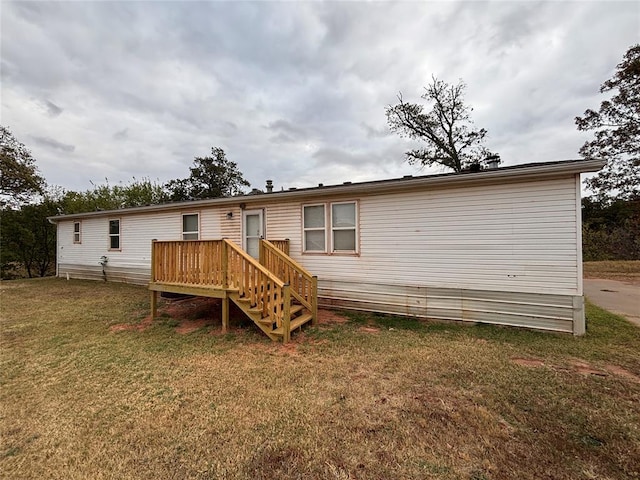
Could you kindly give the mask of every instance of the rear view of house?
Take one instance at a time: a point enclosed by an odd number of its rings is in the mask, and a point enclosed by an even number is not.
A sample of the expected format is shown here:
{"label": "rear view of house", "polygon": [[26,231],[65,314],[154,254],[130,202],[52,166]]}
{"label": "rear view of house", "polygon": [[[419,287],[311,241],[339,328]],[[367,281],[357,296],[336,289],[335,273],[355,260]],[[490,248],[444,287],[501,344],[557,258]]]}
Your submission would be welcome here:
{"label": "rear view of house", "polygon": [[152,241],[182,243],[222,239],[248,256],[260,259],[261,239],[282,241],[292,262],[317,277],[318,305],[439,319],[492,323],[579,334],[585,332],[582,280],[580,173],[599,170],[603,164],[600,160],[578,160],[513,166],[470,173],[407,177],[397,179],[270,192],[261,194],[52,217],[58,228],[57,260],[58,275],[101,280],[104,271],[108,280],[145,284],[152,280]]}

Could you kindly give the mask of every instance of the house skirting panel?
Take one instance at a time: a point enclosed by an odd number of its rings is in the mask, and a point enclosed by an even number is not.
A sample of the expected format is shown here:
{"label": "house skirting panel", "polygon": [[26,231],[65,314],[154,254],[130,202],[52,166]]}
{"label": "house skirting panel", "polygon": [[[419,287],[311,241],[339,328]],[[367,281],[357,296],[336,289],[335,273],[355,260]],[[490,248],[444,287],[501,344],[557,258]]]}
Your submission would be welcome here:
{"label": "house skirting panel", "polygon": [[[125,267],[121,266],[107,265],[105,270],[107,281],[111,281],[135,284],[140,285],[148,285],[150,278],[150,269],[142,267]],[[95,266],[70,264],[58,264],[58,276],[65,278],[68,274],[69,278],[93,280],[104,280],[102,268],[99,264]]]}
{"label": "house skirting panel", "polygon": [[581,335],[585,333],[584,305],[583,296],[571,295],[560,295],[482,290],[394,285],[328,280],[319,282],[318,293],[320,307],[340,308],[445,320],[464,321],[495,324],[571,333]]}
{"label": "house skirting panel", "polygon": [[[451,320],[494,324],[570,333],[581,335],[585,333],[584,300],[582,296],[465,289],[395,285],[318,279],[319,307],[350,309],[441,320]],[[107,280],[143,285],[149,282],[150,268],[107,265],[106,270]],[[98,265],[94,266],[66,264],[59,264],[58,273],[60,277],[96,280],[103,280],[102,267]]]}

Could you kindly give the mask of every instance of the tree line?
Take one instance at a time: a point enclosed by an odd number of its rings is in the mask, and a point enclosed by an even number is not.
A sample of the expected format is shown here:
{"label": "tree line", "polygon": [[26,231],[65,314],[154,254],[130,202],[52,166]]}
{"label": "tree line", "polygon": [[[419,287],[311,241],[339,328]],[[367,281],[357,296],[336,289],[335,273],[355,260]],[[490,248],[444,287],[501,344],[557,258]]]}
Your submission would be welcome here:
{"label": "tree line", "polygon": [[231,196],[241,194],[244,187],[250,186],[235,162],[230,161],[222,148],[213,147],[209,156],[195,157],[187,177],[162,183],[147,178],[133,179],[127,183],[111,185],[107,178],[103,184],[92,184],[92,188],[82,191],[66,190],[60,187],[48,185],[40,173],[28,148],[14,137],[8,128],[0,125],[0,170],[1,174],[0,191],[0,273],[3,279],[23,277],[44,276],[55,272],[56,227],[46,219],[51,216],[105,210],[112,210],[173,202]]}
{"label": "tree line", "polygon": [[[52,272],[55,265],[55,226],[46,221],[49,216],[230,196],[242,194],[244,187],[250,186],[235,162],[228,160],[223,148],[213,147],[209,156],[195,157],[187,177],[162,183],[145,178],[132,180],[127,184],[110,185],[108,180],[85,191],[71,191],[48,185],[40,173],[28,148],[14,137],[8,128],[0,125],[0,275],[4,278],[43,276]],[[625,53],[612,78],[602,84],[600,92],[607,96],[597,110],[588,109],[574,120],[579,131],[593,131],[594,138],[581,147],[579,154],[585,158],[601,158],[607,161],[605,168],[584,182],[593,194],[583,200],[583,252],[585,260],[640,259],[640,45],[634,45]],[[499,156],[484,146],[488,131],[475,127],[471,119],[472,110],[464,101],[465,83],[451,85],[433,76],[421,97],[427,104],[406,102],[400,92],[397,104],[388,106],[385,113],[390,130],[420,143],[421,147],[406,151],[406,160],[411,164],[423,166],[439,165],[456,173],[472,172],[484,169],[488,161],[499,161]]]}

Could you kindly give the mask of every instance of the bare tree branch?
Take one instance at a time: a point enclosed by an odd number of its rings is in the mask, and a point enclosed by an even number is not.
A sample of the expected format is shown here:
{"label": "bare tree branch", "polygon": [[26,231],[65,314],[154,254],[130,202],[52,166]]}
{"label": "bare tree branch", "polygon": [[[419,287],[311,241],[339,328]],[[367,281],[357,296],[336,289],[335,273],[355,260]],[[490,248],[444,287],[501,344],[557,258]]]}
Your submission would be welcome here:
{"label": "bare tree branch", "polygon": [[424,106],[405,102],[401,93],[398,94],[398,105],[386,107],[386,115],[390,129],[400,135],[425,142],[425,148],[411,150],[405,153],[410,163],[419,163],[425,166],[437,164],[450,168],[459,173],[474,163],[478,163],[487,156],[488,152],[482,145],[487,132],[483,129],[473,131],[469,113],[471,109],[464,104],[463,97],[465,86],[463,82],[451,86],[433,76],[432,81],[425,89],[422,99],[432,104],[432,110],[424,114]]}

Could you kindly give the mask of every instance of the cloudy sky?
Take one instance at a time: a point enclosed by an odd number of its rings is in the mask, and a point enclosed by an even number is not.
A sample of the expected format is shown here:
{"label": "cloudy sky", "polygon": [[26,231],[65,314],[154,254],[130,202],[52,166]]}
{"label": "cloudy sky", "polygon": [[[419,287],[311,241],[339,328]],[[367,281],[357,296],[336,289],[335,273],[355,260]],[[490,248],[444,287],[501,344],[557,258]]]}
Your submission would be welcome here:
{"label": "cloudy sky", "polygon": [[15,2],[1,2],[1,123],[31,149],[48,183],[81,191],[108,178],[111,184],[147,177],[161,181],[186,177],[195,156],[206,156],[214,145],[222,147],[254,187],[263,188],[265,179],[273,178],[276,189],[386,178],[431,172],[406,164],[403,154],[411,144],[388,131],[384,106],[395,103],[399,90],[407,101],[416,101],[433,75],[452,84],[462,78],[467,85],[466,98],[477,126],[489,130],[486,147],[501,154],[504,165],[577,158],[577,150],[590,135],[575,131],[574,117],[600,104],[599,85],[611,76],[627,48],[640,40],[640,4],[636,2],[324,2]]}

